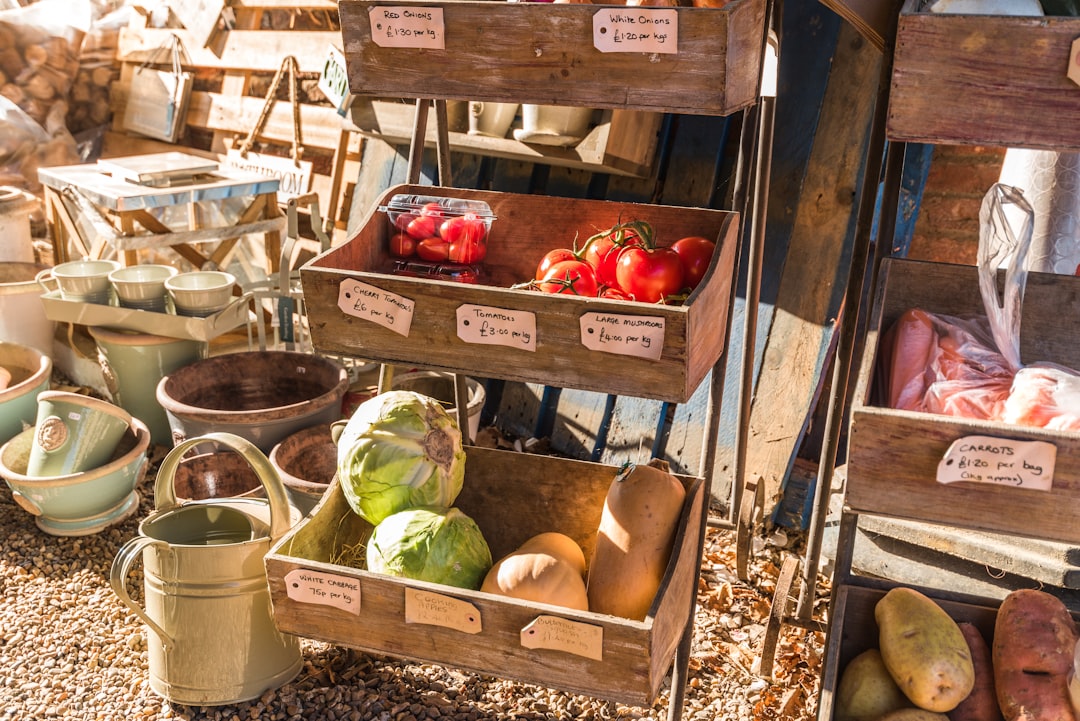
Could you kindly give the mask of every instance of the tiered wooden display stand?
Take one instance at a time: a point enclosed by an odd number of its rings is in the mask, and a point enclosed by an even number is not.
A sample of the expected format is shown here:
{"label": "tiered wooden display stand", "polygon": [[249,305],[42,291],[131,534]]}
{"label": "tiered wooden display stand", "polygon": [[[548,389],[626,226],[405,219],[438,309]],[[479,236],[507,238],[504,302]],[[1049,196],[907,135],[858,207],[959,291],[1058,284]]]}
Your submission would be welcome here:
{"label": "tiered wooden display stand", "polygon": [[[877,642],[873,605],[895,583],[851,574],[856,528],[860,514],[874,515],[1075,544],[1080,538],[1073,511],[1080,491],[1077,434],[888,409],[878,402],[875,373],[881,335],[902,312],[914,307],[951,315],[984,313],[975,268],[886,258],[880,266],[875,302],[855,390],[851,416],[845,502],[842,513],[827,646],[818,718],[833,719],[837,679],[849,660]],[[1080,151],[1080,88],[1067,74],[1076,53],[1072,43],[1080,34],[1080,19],[926,14],[921,0],[905,0],[896,30],[886,131],[891,141],[889,158],[903,157],[903,142],[974,144]],[[1070,276],[1030,274],[1024,301],[1021,342],[1022,362],[1049,361],[1076,368],[1080,360],[1070,322],[1077,317],[1080,280]],[[1021,487],[985,481],[936,482],[938,467],[953,442],[973,436],[989,436],[989,443],[1013,448],[1040,441],[1056,448],[1056,463],[1048,489],[1038,490],[1029,485],[1037,473],[1020,468]],[[955,619],[973,621],[991,642],[998,600],[910,584],[936,599]],[[896,209],[899,164],[887,163],[882,237],[890,238]],[[1002,53],[986,53],[988,47],[1002,48]]]}
{"label": "tiered wooden display stand", "polygon": [[[702,469],[713,469],[723,383],[722,361],[732,312],[740,214],[732,212],[408,186],[387,190],[475,198],[489,202],[497,216],[487,262],[493,285],[473,286],[389,274],[385,246],[390,230],[385,215],[373,207],[356,238],[309,261],[301,270],[314,347],[386,363],[411,361],[448,372],[685,401],[712,366],[711,403]],[[417,157],[428,131],[426,104],[434,89],[451,98],[608,108],[612,110],[728,114],[751,108],[758,100],[767,0],[735,0],[722,9],[614,7],[517,3],[344,0],[339,7],[351,89],[357,95],[418,98],[411,153]],[[681,716],[708,502],[707,479],[684,477],[688,492],[674,552],[649,616],[636,621],[373,574],[342,563],[342,554],[365,540],[372,529],[349,510],[336,482],[310,517],[281,539],[266,558],[276,623],[282,631],[390,655],[443,664],[641,706],[652,705],[671,670],[670,718]],[[633,215],[716,238],[718,249],[706,279],[680,308],[562,296],[544,296],[507,286],[532,274],[536,259],[550,248],[550,226],[601,227]],[[554,530],[567,533],[590,554],[613,466],[470,447],[467,451],[465,488],[457,504],[478,521],[495,557],[505,553],[536,532]],[[659,354],[652,359],[588,348],[588,320],[663,328]],[[674,46],[602,53],[595,42],[630,17],[658,20]],[[471,308],[532,322],[530,334],[480,341],[462,328],[462,312]],[[430,41],[387,42],[386,37],[416,36],[417,24],[397,22],[402,16],[432,18]],[[445,107],[435,101],[441,178],[447,177]],[[406,333],[386,320],[388,312],[412,322]],[[609,373],[625,360],[627,372]]]}

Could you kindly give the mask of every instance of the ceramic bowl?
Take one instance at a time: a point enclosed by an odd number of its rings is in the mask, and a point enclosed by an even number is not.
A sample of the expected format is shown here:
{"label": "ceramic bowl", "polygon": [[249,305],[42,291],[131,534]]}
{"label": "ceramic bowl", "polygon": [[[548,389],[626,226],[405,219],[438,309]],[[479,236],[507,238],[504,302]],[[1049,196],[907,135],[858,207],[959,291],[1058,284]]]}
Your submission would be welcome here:
{"label": "ceramic bowl", "polygon": [[149,429],[139,420],[133,417],[129,430],[116,448],[112,458],[102,466],[85,471],[61,476],[33,477],[27,475],[26,470],[36,430],[33,426],[26,429],[0,447],[0,474],[11,489],[16,502],[35,517],[35,523],[43,532],[59,536],[80,536],[93,534],[127,517],[137,510],[139,498],[135,489],[145,476],[147,469],[147,452],[150,441]]}
{"label": "ceramic bowl", "polygon": [[61,295],[64,300],[101,304],[109,304],[112,293],[112,286],[109,280],[109,274],[121,267],[119,261],[100,259],[102,260],[78,260],[66,262],[55,266],[49,272],[58,285]]}
{"label": "ceramic bowl", "polygon": [[335,476],[337,469],[337,448],[328,425],[323,424],[303,429],[290,435],[274,446],[268,457],[292,496],[295,504],[305,513],[310,512],[322,497]]}
{"label": "ceramic bowl", "polygon": [[162,378],[156,389],[156,397],[168,416],[174,445],[186,439],[214,432],[228,432],[249,440],[267,454],[280,441],[298,430],[318,424],[329,424],[340,419],[342,400],[349,383],[348,373],[342,365],[326,357],[302,352],[269,350],[238,352],[214,356],[192,363]]}
{"label": "ceramic bowl", "polygon": [[171,299],[177,315],[190,316],[207,316],[219,311],[228,305],[232,298],[236,279],[232,274],[222,271],[190,271],[176,274],[164,280],[164,285]]}
{"label": "ceramic bowl", "polygon": [[177,465],[173,480],[175,496],[182,501],[212,499],[261,497],[265,495],[261,480],[249,462],[239,453],[229,450],[216,450],[185,455]]}
{"label": "ceramic bowl", "polygon": [[142,264],[120,268],[109,273],[109,279],[116,293],[119,304],[124,307],[160,312],[165,312],[167,292],[165,286],[165,281],[179,272],[174,266],[162,264]]}
{"label": "ceramic bowl", "polygon": [[52,364],[51,358],[35,348],[15,343],[0,342],[0,370],[11,376],[5,388],[0,391],[0,444],[5,443],[23,430],[35,424],[38,406],[37,399],[38,394],[49,389],[51,380]]}

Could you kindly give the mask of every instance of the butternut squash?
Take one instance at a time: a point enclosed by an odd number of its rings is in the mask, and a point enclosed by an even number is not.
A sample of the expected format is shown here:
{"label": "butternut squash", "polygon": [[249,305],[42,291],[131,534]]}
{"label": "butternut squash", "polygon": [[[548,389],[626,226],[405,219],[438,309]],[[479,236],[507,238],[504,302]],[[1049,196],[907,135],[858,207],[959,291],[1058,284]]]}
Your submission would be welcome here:
{"label": "butternut squash", "polygon": [[589,563],[587,588],[590,611],[637,620],[645,619],[660,586],[671,554],[686,495],[682,483],[669,472],[667,463],[661,459],[654,459],[646,465],[627,465],[616,476],[608,490],[597,535],[595,548]]}
{"label": "butternut squash", "polygon": [[485,577],[480,590],[526,601],[556,605],[583,611],[588,610],[588,600],[583,575],[585,564],[583,552],[573,540],[563,534],[551,532],[534,536],[513,552],[496,562]]}

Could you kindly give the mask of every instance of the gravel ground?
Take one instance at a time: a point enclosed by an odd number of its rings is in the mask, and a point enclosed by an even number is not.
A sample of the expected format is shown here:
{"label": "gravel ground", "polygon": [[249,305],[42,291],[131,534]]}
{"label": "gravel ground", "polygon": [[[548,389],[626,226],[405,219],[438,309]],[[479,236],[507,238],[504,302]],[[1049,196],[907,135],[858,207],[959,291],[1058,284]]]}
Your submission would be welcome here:
{"label": "gravel ground", "polygon": [[[146,633],[141,621],[124,607],[109,587],[109,570],[118,547],[135,534],[138,521],[152,511],[152,483],[149,478],[140,485],[141,504],[137,514],[102,532],[81,538],[53,537],[38,530],[31,516],[15,504],[5,483],[0,493],[0,721],[36,719],[112,720],[125,719],[210,719],[226,721],[261,719],[393,720],[446,719],[667,719],[669,690],[666,686],[652,708],[637,708],[441,667],[368,655],[343,647],[303,640],[304,666],[297,679],[250,702],[218,707],[192,707],[170,704],[151,692],[148,681]],[[775,659],[774,683],[754,675],[780,560],[780,550],[766,544],[753,555],[750,584],[735,578],[733,533],[710,529],[699,592],[694,645],[683,719],[785,719],[796,721],[813,718],[823,650],[824,635],[785,625]],[[131,589],[141,599],[141,574],[132,574]],[[827,604],[828,590],[823,580],[818,596],[821,609]]]}

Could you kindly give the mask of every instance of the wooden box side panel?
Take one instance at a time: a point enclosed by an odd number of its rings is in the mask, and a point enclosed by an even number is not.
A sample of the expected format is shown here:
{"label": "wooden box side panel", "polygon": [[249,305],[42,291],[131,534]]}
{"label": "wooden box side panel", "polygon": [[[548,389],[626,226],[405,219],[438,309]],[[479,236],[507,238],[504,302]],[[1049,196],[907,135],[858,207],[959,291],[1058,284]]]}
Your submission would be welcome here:
{"label": "wooden box side panel", "polygon": [[[961,315],[983,312],[975,267],[890,259],[883,263],[873,324],[860,370],[850,426],[846,502],[855,511],[1068,542],[1080,542],[1080,531],[1075,522],[1074,501],[1080,497],[1080,434],[890,409],[876,404],[874,380],[880,336],[903,311],[916,306],[938,313]],[[969,435],[1048,441],[1057,447],[1053,489],[1047,492],[978,483],[939,484],[935,481],[938,463],[954,440]],[[1024,306],[1022,357],[1068,363],[1075,359],[1076,349],[1068,344],[1067,337],[1043,344],[1033,339],[1052,333],[1063,334],[1062,302],[1068,309],[1080,302],[1080,280],[1066,276],[1032,274]],[[1030,519],[1039,518],[1036,528]]]}
{"label": "wooden box side panel", "polygon": [[[276,623],[282,631],[378,653],[454,666],[463,669],[645,706],[652,704],[673,656],[675,643],[689,617],[693,573],[699,556],[693,540],[699,533],[703,509],[703,481],[683,477],[689,495],[678,532],[679,540],[654,607],[658,617],[639,622],[553,606],[528,603],[463,589],[387,577],[337,563],[346,551],[354,553],[356,545],[364,542],[371,528],[351,512],[336,480],[312,516],[298,524],[268,554],[266,563]],[[605,495],[616,471],[613,466],[476,448],[469,448],[464,489],[456,505],[478,522],[496,559],[535,534],[556,529],[580,542],[587,557],[591,556]],[[603,657],[600,661],[553,650],[524,648],[520,642],[520,631],[540,615],[552,615],[601,628],[603,636]],[[431,625],[404,622],[406,589],[417,589],[454,597],[474,605],[480,613],[482,629],[477,635]],[[357,615],[335,607],[290,600],[285,577],[293,570],[321,572],[354,579],[361,585],[362,608]]]}
{"label": "wooden box side panel", "polygon": [[[421,186],[399,186],[386,193],[379,205],[398,192],[485,200],[496,214],[486,262],[487,284],[469,285],[386,274],[389,258],[385,251],[389,226],[384,214],[373,210],[354,239],[309,261],[300,269],[314,346],[322,351],[354,355],[376,361],[414,363],[422,357],[424,366],[452,372],[476,373],[478,354],[483,353],[483,373],[488,377],[685,402],[724,349],[724,333],[734,262],[737,214],[715,210],[446,189]],[[536,264],[558,236],[569,243],[632,217],[651,221],[663,245],[690,234],[717,239],[719,247],[711,273],[684,305],[667,306],[539,293],[508,287],[533,276]],[[589,312],[662,318],[665,324],[665,342],[659,360],[588,350],[581,342],[580,317]],[[457,310],[463,303],[532,313],[536,320],[535,351],[500,345],[483,346],[462,341],[457,335]],[[338,306],[339,288],[351,278],[415,301],[411,330],[408,336],[343,312]],[[699,314],[704,321],[691,329],[688,317]]]}
{"label": "wooden box side panel", "polygon": [[589,5],[555,4],[500,4],[485,2],[404,2],[411,6],[444,8],[445,49],[383,48],[372,41],[369,10],[379,4],[372,0],[344,0],[339,7],[351,91],[356,95],[430,97],[433,86],[448,99],[515,102],[722,115],[730,114],[755,102],[764,26],[764,0],[736,0],[722,9],[678,8],[678,51],[673,53],[600,52],[593,45],[593,16],[600,10]]}
{"label": "wooden box side panel", "polygon": [[903,12],[899,18],[886,133],[893,139],[918,142],[964,144],[982,144],[1062,150],[1080,148],[1080,87],[1066,77],[1072,43],[1080,34],[1080,19],[1057,17],[1035,18]]}
{"label": "wooden box side panel", "polygon": [[[817,719],[828,721],[834,718],[837,686],[843,670],[852,659],[862,652],[878,646],[878,627],[874,617],[874,606],[885,594],[887,590],[840,583],[835,589],[822,676]],[[936,602],[956,621],[974,623],[988,644],[992,642],[998,602],[987,599],[985,605],[934,598]]]}

